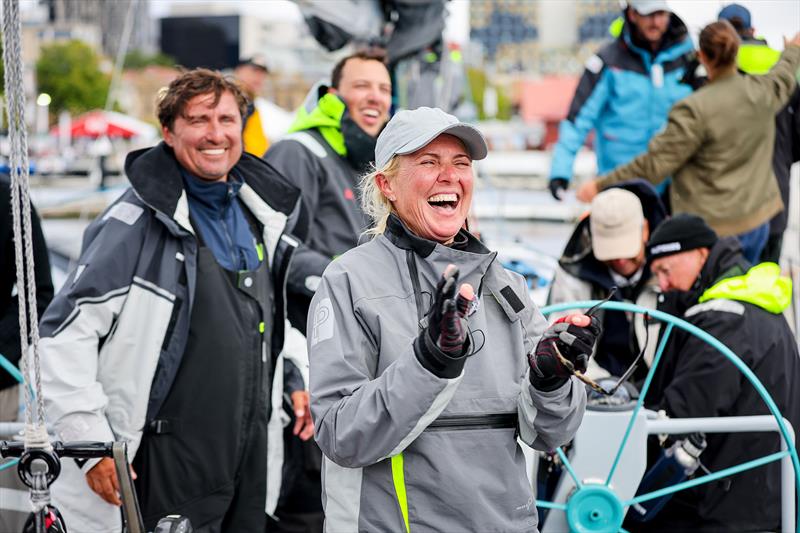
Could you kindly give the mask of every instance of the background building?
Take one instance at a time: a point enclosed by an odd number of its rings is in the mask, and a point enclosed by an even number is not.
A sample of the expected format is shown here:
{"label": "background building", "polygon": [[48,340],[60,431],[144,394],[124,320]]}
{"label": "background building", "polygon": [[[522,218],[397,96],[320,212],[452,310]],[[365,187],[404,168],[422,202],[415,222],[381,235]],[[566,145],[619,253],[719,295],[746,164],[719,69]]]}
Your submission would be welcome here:
{"label": "background building", "polygon": [[497,73],[534,73],[538,75],[561,74],[577,74],[582,70],[583,59],[595,51],[601,42],[610,38],[608,31],[610,23],[621,14],[620,3],[616,0],[568,0],[531,2],[527,0],[471,0],[470,5],[470,40],[481,44],[485,64]]}
{"label": "background building", "polygon": [[269,2],[237,2],[216,0],[203,2],[173,2],[157,23],[160,30],[160,51],[175,58],[178,64],[188,67],[204,66],[223,70],[232,68],[240,58],[250,57],[257,54],[264,57],[270,70],[264,96],[286,109],[294,109],[300,105],[309,87],[317,81],[328,77],[333,64],[346,50],[330,53],[323,49],[313,38],[295,5],[273,0]]}
{"label": "background building", "polygon": [[[97,28],[101,50],[106,55],[112,58],[116,57],[125,25],[126,18],[130,15],[132,22],[128,50],[140,50],[150,54],[156,49],[155,30],[150,13],[150,0],[40,0],[40,4],[45,8],[48,25],[56,30],[56,37],[59,32],[68,32],[70,28],[77,26],[93,26]],[[61,38],[72,38],[63,35]]]}

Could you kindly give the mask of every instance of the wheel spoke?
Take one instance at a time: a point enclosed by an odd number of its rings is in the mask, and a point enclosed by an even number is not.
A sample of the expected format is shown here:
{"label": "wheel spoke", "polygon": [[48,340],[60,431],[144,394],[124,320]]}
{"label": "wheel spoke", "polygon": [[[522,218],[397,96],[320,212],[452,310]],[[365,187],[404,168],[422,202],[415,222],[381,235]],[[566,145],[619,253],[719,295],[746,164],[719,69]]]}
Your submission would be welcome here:
{"label": "wheel spoke", "polygon": [[611,481],[619,463],[639,411],[643,405],[645,397],[651,383],[657,367],[673,328],[673,324],[669,323],[663,335],[644,383],[639,397],[630,417],[627,427],[606,480],[606,486],[610,486]]}
{"label": "wheel spoke", "polygon": [[[668,324],[670,329],[674,325],[716,349],[737,368],[753,386],[775,419],[782,439],[788,449],[788,453],[794,470],[794,484],[799,506],[800,504],[800,461],[794,441],[794,432],[784,420],[775,402],[753,371],[730,349],[709,333],[680,318],[661,311],[649,309],[625,302],[610,302],[603,303],[602,308],[609,310],[648,314],[653,318]],[[588,309],[599,302],[595,300],[554,304],[540,309],[543,315],[575,309]],[[641,394],[635,408],[635,415],[640,410],[653,376],[653,370],[659,361],[664,348],[667,335],[664,336],[655,357]],[[634,421],[632,417],[622,444],[618,452],[606,482],[609,486],[616,469]],[[789,524],[794,520],[783,517],[784,523]],[[800,533],[800,526],[796,532]]]}
{"label": "wheel spoke", "polygon": [[558,503],[539,500],[536,500],[536,506],[542,508],[553,509],[557,510],[566,511],[567,506],[564,504],[560,504]]}
{"label": "wheel spoke", "polygon": [[557,447],[556,451],[562,462],[567,470],[569,474],[572,478],[577,488],[581,489],[582,484],[572,467],[566,455],[563,451],[561,447]]}
{"label": "wheel spoke", "polygon": [[789,455],[789,451],[781,451],[763,457],[721,470],[717,472],[679,483],[675,485],[637,496],[629,500],[623,502],[624,506],[640,503],[654,499],[686,489],[690,488],[726,477],[776,461],[780,460]]}
{"label": "wheel spoke", "polygon": [[0,471],[2,471],[16,465],[19,461],[18,459],[14,459],[12,460],[2,464],[0,464]]}

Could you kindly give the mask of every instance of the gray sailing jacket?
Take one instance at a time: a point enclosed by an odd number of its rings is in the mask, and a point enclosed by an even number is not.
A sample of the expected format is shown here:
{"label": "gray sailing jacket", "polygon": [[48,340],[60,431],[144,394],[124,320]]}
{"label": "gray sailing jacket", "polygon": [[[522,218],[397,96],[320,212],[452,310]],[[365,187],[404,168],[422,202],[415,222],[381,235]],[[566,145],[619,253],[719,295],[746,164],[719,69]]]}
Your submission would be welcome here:
{"label": "gray sailing jacket", "polygon": [[[547,323],[531,301],[523,278],[502,268],[489,251],[467,233],[459,235],[469,241],[462,251],[415,237],[393,216],[385,234],[344,254],[326,269],[309,316],[310,391],[317,440],[324,454],[323,491],[327,531],[536,531],[537,517],[531,486],[526,476],[524,459],[516,437],[539,450],[551,449],[571,439],[582,420],[586,397],[584,387],[574,379],[552,392],[540,392],[529,384],[526,354],[534,349]],[[467,358],[462,371],[452,379],[439,377],[424,367],[412,344],[420,331],[419,315],[428,309],[437,280],[448,263],[459,265],[461,280],[476,287],[480,302],[469,320],[473,354]]]}

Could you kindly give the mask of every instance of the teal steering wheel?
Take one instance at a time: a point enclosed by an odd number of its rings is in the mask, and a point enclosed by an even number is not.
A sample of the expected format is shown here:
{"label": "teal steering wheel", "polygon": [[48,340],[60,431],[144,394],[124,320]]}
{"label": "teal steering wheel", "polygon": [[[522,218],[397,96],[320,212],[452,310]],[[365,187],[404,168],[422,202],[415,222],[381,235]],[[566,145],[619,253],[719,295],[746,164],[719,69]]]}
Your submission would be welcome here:
{"label": "teal steering wheel", "polygon": [[[550,502],[536,499],[536,503],[539,507],[564,511],[571,531],[582,533],[610,533],[625,532],[622,528],[626,507],[693,487],[790,457],[795,472],[796,498],[800,495],[800,463],[792,435],[770,394],[749,367],[734,353],[716,338],[699,328],[673,315],[624,302],[607,301],[600,304],[604,309],[645,314],[667,324],[648,373],[607,477],[604,483],[583,482],[579,479],[566,455],[561,448],[555,449],[576,488],[565,503]],[[638,413],[641,409],[671,332],[675,326],[697,337],[723,354],[747,379],[754,387],[775,419],[787,449],[769,455],[651,492],[623,500],[615,494],[611,482],[624,450]],[[551,313],[592,307],[601,301],[581,301],[547,306],[540,311],[546,316]],[[796,532],[800,533],[800,523]]]}

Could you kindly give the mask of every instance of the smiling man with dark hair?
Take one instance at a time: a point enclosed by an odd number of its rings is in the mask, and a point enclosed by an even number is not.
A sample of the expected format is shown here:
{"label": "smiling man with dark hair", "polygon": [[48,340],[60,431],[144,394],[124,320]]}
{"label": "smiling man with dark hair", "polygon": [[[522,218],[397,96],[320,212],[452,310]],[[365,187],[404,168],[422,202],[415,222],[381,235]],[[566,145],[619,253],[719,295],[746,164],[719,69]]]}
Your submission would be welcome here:
{"label": "smiling man with dark hair", "polygon": [[[280,354],[284,335],[284,282],[295,241],[290,235],[300,193],[272,168],[242,150],[242,116],[247,102],[236,84],[214,71],[197,69],[184,73],[171,83],[157,105],[164,143],[128,154],[125,171],[132,186],[87,228],[77,267],[42,318],[40,350],[48,419],[60,440],[127,441],[143,517],[149,531],[167,514],[187,515],[198,532],[262,531],[266,528],[267,428],[271,413],[272,390],[284,388]],[[119,531],[119,487],[111,458],[80,462],[66,461],[52,495],[71,527],[77,531]]]}
{"label": "smiling man with dark hair", "polygon": [[[375,140],[389,117],[392,87],[389,73],[380,53],[358,52],[340,60],[334,68],[331,85],[319,84],[310,91],[288,135],[272,146],[264,159],[276,167],[301,189],[305,208],[309,218],[308,239],[295,258],[288,288],[298,298],[309,304],[324,269],[333,259],[356,245],[368,222],[361,210],[356,193],[361,175],[367,171],[375,157]],[[292,325],[305,332],[306,312],[292,318]]]}

